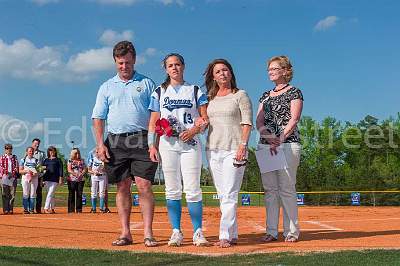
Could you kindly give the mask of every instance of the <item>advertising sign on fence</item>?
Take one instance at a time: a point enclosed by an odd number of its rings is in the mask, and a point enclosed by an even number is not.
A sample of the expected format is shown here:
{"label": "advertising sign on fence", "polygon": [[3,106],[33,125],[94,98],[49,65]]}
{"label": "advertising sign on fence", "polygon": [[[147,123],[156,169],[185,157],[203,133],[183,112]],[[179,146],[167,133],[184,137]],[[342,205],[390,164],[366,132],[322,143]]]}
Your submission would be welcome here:
{"label": "advertising sign on fence", "polygon": [[250,194],[242,194],[241,198],[242,206],[250,206],[251,201]]}
{"label": "advertising sign on fence", "polygon": [[86,200],[87,202],[86,196],[84,193],[82,196],[82,205],[86,205]]}
{"label": "advertising sign on fence", "polygon": [[358,192],[355,192],[351,193],[351,205],[355,206],[359,206],[360,204],[360,193]]}
{"label": "advertising sign on fence", "polygon": [[139,195],[138,194],[134,194],[133,197],[133,204],[132,202],[133,206],[139,206]]}
{"label": "advertising sign on fence", "polygon": [[301,206],[304,205],[304,194],[297,194],[297,205]]}

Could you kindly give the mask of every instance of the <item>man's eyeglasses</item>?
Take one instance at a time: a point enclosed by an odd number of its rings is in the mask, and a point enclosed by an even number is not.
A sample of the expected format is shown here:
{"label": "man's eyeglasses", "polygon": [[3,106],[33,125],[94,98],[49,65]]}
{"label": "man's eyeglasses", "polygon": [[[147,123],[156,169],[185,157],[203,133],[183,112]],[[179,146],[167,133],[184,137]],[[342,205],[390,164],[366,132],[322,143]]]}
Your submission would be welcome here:
{"label": "man's eyeglasses", "polygon": [[239,160],[241,161],[234,159],[233,164],[234,167],[238,168],[246,165],[249,161],[247,159]]}

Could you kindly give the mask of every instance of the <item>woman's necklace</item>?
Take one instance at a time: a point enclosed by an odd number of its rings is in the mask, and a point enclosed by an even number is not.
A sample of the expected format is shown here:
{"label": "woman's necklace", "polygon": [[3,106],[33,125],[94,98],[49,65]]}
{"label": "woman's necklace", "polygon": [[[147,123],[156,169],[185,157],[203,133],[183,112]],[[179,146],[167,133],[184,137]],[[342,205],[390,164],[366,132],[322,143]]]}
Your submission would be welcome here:
{"label": "woman's necklace", "polygon": [[277,90],[276,87],[272,90],[275,92],[278,92],[284,89],[290,85],[289,83],[287,84],[281,88]]}

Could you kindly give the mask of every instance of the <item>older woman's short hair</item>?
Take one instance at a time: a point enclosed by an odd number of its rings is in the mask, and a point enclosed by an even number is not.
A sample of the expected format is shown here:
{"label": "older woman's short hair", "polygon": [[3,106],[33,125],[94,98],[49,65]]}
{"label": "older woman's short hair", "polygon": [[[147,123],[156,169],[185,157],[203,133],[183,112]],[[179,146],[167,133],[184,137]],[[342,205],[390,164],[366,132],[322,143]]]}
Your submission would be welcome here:
{"label": "older woman's short hair", "polygon": [[283,55],[279,56],[275,56],[269,59],[268,62],[268,68],[272,62],[277,62],[280,66],[282,68],[286,70],[286,73],[285,78],[286,82],[290,82],[292,80],[293,76],[293,70],[292,65],[288,57]]}

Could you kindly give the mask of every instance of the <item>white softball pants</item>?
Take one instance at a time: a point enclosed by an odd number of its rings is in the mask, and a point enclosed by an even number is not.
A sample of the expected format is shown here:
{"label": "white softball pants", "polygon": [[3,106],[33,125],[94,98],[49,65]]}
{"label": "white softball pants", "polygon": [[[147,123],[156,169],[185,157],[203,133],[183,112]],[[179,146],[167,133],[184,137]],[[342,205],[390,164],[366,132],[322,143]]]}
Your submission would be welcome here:
{"label": "white softball pants", "polygon": [[55,199],[54,195],[55,195],[56,188],[58,184],[57,182],[47,181],[45,181],[45,185],[47,192],[46,200],[44,209],[48,210],[56,208],[55,207]]}
{"label": "white softball pants", "polygon": [[240,189],[242,182],[245,169],[245,166],[239,167],[234,167],[233,162],[236,155],[236,151],[210,150],[207,153],[207,159],[209,163],[211,175],[219,197],[221,214],[220,225],[219,240],[226,239],[230,241],[238,238],[237,210],[238,198]]}
{"label": "white softball pants", "polygon": [[267,233],[278,239],[278,230],[280,206],[283,208],[283,225],[284,231],[283,233],[284,237],[291,236],[298,238],[300,233],[298,218],[296,183],[296,179],[297,169],[300,161],[301,145],[298,143],[283,143],[283,148],[288,166],[288,168],[265,173],[261,175],[265,194],[265,201],[267,216],[266,227],[267,225]]}
{"label": "white softball pants", "polygon": [[186,202],[198,202],[202,200],[202,191],[200,187],[200,180],[202,161],[201,143],[199,142],[194,146],[182,143],[181,148],[177,148],[177,145],[172,146],[162,138],[160,140],[159,150],[165,182],[166,199],[171,200],[182,200],[182,180],[183,182],[183,190],[186,196]]}
{"label": "white softball pants", "polygon": [[107,180],[106,180],[105,176],[97,176],[93,177],[92,175],[91,184],[91,198],[97,198],[98,192],[99,194],[99,198],[103,198],[105,197],[106,183]]}
{"label": "white softball pants", "polygon": [[32,178],[30,182],[26,180],[25,175],[23,175],[21,181],[21,183],[23,191],[23,198],[36,198],[36,191],[38,184],[38,177]]}

